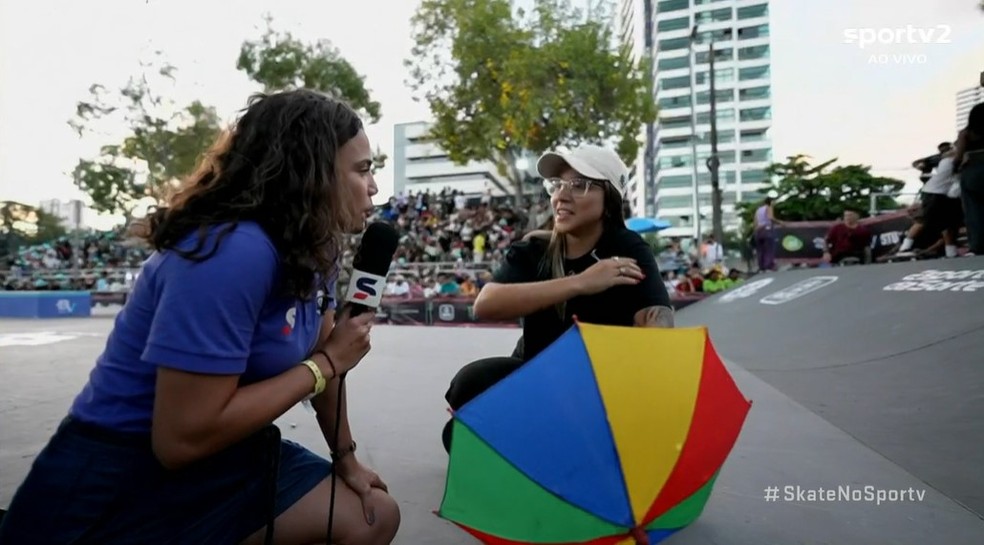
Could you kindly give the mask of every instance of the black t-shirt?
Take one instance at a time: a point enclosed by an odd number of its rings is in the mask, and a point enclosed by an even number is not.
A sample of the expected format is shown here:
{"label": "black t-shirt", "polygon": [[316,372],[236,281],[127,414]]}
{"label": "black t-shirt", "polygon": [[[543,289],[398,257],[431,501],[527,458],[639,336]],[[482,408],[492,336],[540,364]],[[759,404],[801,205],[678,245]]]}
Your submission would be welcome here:
{"label": "black t-shirt", "polygon": [[[636,311],[656,305],[670,306],[669,296],[660,274],[652,250],[639,234],[626,228],[604,232],[592,252],[578,258],[564,261],[564,269],[569,276],[581,273],[599,260],[617,256],[635,259],[646,278],[638,284],[617,286],[595,295],[576,297],[567,301],[564,318],[560,317],[556,307],[552,306],[536,312],[524,318],[524,360],[529,360],[552,343],[573,325],[573,315],[581,322],[609,325],[633,326]],[[548,280],[552,278],[546,255],[548,241],[534,236],[531,240],[514,243],[507,252],[503,264],[494,274],[493,281],[499,283],[523,283]]]}

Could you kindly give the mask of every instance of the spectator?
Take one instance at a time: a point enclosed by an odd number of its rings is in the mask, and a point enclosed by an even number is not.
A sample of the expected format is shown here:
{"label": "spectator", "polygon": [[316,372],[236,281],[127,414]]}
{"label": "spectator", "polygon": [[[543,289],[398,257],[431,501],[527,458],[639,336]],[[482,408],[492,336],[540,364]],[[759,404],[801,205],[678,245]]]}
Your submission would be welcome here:
{"label": "spectator", "polygon": [[870,245],[872,236],[868,228],[859,223],[860,216],[857,211],[848,209],[843,213],[843,222],[838,222],[829,229],[825,239],[825,252],[822,259],[825,263],[838,264],[844,260],[850,258],[856,259],[862,263],[870,263],[871,259]]}
{"label": "spectator", "polygon": [[703,284],[704,280],[700,270],[698,267],[691,267],[689,271],[683,279],[676,285],[676,291],[683,293],[699,293],[703,292]]}
{"label": "spectator", "polygon": [[961,133],[957,146],[958,151],[955,160],[956,170],[960,177],[960,197],[962,201],[965,216],[970,252],[976,255],[984,254],[984,104],[978,104],[972,108],[968,118],[968,125]]}
{"label": "spectator", "polygon": [[408,297],[410,294],[410,286],[405,277],[401,275],[395,275],[391,281],[387,283],[384,294],[388,296],[403,297]]}
{"label": "spectator", "polygon": [[438,295],[445,297],[453,297],[461,295],[461,290],[460,286],[453,276],[446,274],[440,274],[438,277]]}
{"label": "spectator", "polygon": [[776,270],[775,259],[777,241],[775,226],[785,224],[775,217],[772,197],[767,197],[762,204],[756,211],[754,217],[754,237],[759,271]]}
{"label": "spectator", "polygon": [[705,239],[705,243],[701,245],[701,263],[704,268],[709,268],[722,263],[724,259],[724,252],[723,247],[715,238],[713,234],[708,234]]}
{"label": "spectator", "polygon": [[718,265],[710,270],[706,278],[703,282],[703,293],[713,294],[723,291],[729,287],[729,286],[724,276],[722,268]]}
{"label": "spectator", "polygon": [[729,270],[727,277],[724,279],[725,289],[730,289],[733,287],[741,285],[744,281],[742,277],[741,272],[733,268]]}
{"label": "spectator", "polygon": [[459,286],[459,295],[463,297],[475,297],[478,295],[478,291],[477,287],[475,283],[470,276],[465,276],[461,278]]}
{"label": "spectator", "polygon": [[676,271],[683,267],[685,270],[689,262],[687,255],[682,249],[678,239],[672,238],[668,247],[660,252],[657,259],[660,269],[664,271]]}
{"label": "spectator", "polygon": [[897,255],[902,256],[910,254],[919,236],[925,232],[927,241],[935,247],[941,236],[944,240],[946,257],[957,257],[956,241],[958,232],[963,223],[963,214],[958,192],[955,197],[951,197],[954,191],[959,188],[958,179],[954,172],[955,149],[943,151],[935,170],[922,188],[920,196],[920,213],[914,221],[900,247]]}
{"label": "spectator", "polygon": [[[483,196],[472,199],[458,191],[445,190],[436,195],[428,191],[421,193],[395,197],[379,209],[373,220],[390,222],[401,232],[402,236],[395,258],[396,263],[404,264],[426,262],[436,263],[461,261],[472,263],[487,263],[501,259],[502,250],[518,237],[523,229],[524,218],[515,212],[508,203],[509,197],[494,199],[489,191]],[[353,237],[352,244],[357,245],[357,237]]]}

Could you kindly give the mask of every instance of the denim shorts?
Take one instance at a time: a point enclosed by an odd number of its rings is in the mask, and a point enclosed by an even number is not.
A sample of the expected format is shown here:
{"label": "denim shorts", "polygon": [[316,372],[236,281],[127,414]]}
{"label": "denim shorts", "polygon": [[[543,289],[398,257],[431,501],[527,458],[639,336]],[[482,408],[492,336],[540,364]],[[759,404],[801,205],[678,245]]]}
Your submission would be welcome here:
{"label": "denim shorts", "polygon": [[67,417],[35,460],[0,525],[0,545],[64,544],[237,544],[263,527],[330,475],[331,463],[292,441],[283,440],[276,426],[270,426],[215,455],[178,470],[168,470],[159,464],[151,449],[149,434],[125,434],[101,428]]}

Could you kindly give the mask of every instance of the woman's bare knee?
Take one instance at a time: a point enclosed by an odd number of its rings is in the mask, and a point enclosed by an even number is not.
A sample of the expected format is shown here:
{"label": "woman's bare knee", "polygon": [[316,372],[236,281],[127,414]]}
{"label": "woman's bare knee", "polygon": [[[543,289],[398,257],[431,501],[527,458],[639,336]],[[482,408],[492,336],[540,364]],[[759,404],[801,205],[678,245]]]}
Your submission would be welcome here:
{"label": "woman's bare knee", "polygon": [[[370,525],[366,520],[361,500],[357,494],[339,479],[335,508],[332,545],[389,545],[396,535],[400,522],[399,508],[394,499],[382,490],[374,489],[372,493],[375,515],[374,523]],[[330,502],[331,481],[327,478],[276,519],[274,542],[278,545],[306,544],[324,542],[327,530],[328,506]],[[261,528],[242,545],[259,545],[263,543],[264,532]]]}
{"label": "woman's bare knee", "polygon": [[372,500],[374,508],[375,521],[371,525],[365,522],[364,518],[346,535],[340,536],[337,545],[389,545],[393,540],[398,530],[400,522],[400,515],[399,508],[395,500],[389,495],[381,490],[375,489],[372,492]]}
{"label": "woman's bare knee", "polygon": [[401,521],[401,516],[398,504],[392,496],[380,490],[373,490],[373,500],[375,508],[375,521],[373,525],[380,544],[388,544],[392,542],[399,528]]}

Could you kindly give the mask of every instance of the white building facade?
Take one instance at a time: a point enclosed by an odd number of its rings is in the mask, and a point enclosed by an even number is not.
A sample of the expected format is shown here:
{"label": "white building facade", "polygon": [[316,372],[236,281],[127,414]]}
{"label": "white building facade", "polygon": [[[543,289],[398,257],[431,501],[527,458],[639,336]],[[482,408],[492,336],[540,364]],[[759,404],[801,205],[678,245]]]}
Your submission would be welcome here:
{"label": "white building facade", "polygon": [[978,86],[959,91],[956,96],[956,126],[958,132],[966,128],[970,111],[976,104],[984,103],[984,86]]}
{"label": "white building facade", "polygon": [[[652,25],[655,61],[655,91],[660,113],[652,138],[654,215],[669,221],[674,226],[662,233],[668,236],[694,237],[711,231],[710,172],[706,165],[711,152],[710,129],[710,80],[709,67],[711,42],[715,53],[715,87],[719,174],[725,230],[736,228],[739,221],[735,213],[736,202],[763,198],[758,191],[766,180],[765,168],[774,160],[770,131],[772,124],[772,99],[770,65],[769,5],[767,0],[662,0],[654,3]],[[695,224],[695,208],[700,208],[700,224]],[[696,26],[696,40],[690,39]]]}
{"label": "white building facade", "polygon": [[39,202],[39,208],[49,214],[58,218],[61,226],[68,230],[85,229],[89,227],[87,220],[92,211],[80,200],[69,200],[50,199]]}
{"label": "white building facade", "polygon": [[[394,125],[394,150],[392,163],[394,175],[394,195],[405,192],[414,194],[429,191],[436,194],[447,188],[457,190],[466,195],[475,196],[481,195],[490,189],[493,196],[502,196],[513,195],[515,191],[512,184],[508,178],[498,173],[496,166],[490,162],[470,162],[464,165],[455,164],[444,150],[427,138],[428,122],[414,122]],[[529,158],[519,167],[528,171],[532,168]],[[531,183],[530,188],[541,189]]]}
{"label": "white building facade", "polygon": [[[655,123],[642,126],[639,136],[641,146],[635,160],[629,164],[630,176],[626,188],[626,199],[633,217],[653,217],[655,213],[655,176],[653,156]],[[619,42],[632,48],[633,57],[636,62],[652,57],[654,35],[652,31],[654,0],[620,0],[616,18]]]}

